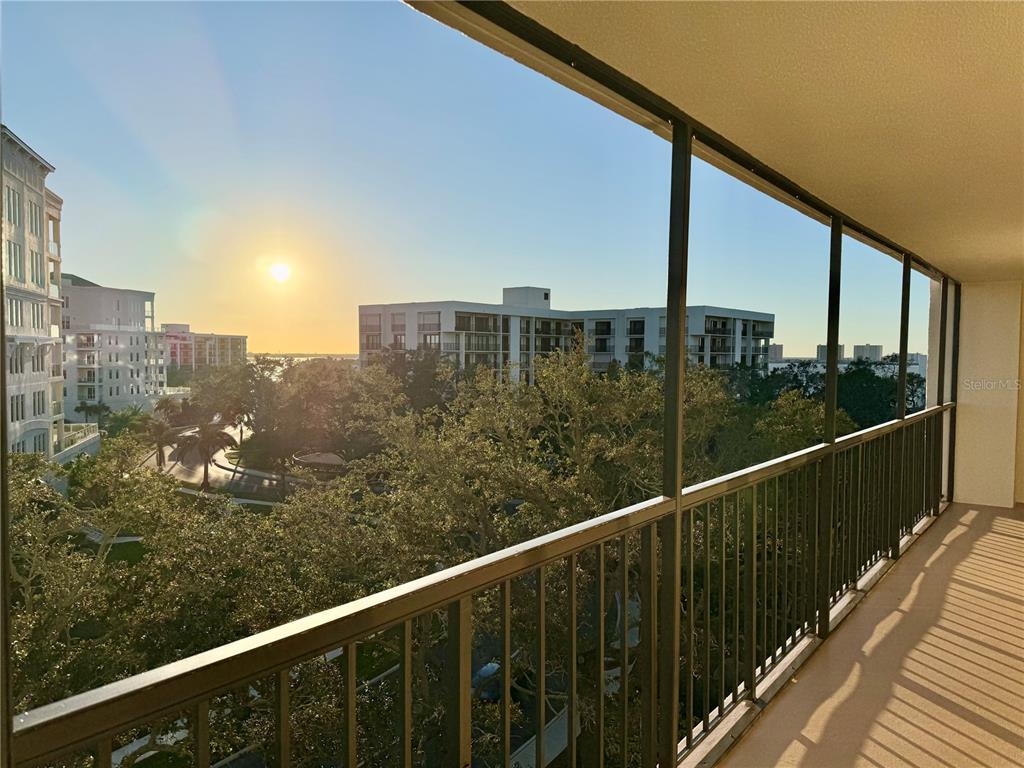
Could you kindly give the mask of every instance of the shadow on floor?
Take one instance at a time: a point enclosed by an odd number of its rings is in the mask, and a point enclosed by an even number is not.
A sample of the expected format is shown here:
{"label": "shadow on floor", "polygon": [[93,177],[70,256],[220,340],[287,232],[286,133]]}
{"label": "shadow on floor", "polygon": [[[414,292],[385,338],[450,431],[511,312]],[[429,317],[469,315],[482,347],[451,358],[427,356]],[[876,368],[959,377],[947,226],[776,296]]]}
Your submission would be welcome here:
{"label": "shadow on floor", "polygon": [[878,767],[953,768],[1024,765],[1024,505],[1013,510],[952,504],[905,554],[812,657],[720,764],[729,768],[781,766],[816,768]]}

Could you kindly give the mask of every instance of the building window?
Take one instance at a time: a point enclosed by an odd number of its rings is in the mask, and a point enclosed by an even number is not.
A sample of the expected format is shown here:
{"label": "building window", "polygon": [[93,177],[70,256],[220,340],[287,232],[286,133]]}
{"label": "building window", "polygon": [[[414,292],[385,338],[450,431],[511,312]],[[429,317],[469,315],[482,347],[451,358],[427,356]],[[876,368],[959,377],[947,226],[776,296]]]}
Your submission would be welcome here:
{"label": "building window", "polygon": [[359,318],[360,331],[364,333],[375,333],[380,331],[381,327],[381,313],[370,313],[368,314],[361,314]]}
{"label": "building window", "polygon": [[42,212],[41,207],[36,203],[31,201],[29,202],[30,224],[30,230],[31,234],[41,237],[43,232],[42,217]]}
{"label": "building window", "polygon": [[36,251],[31,251],[31,279],[34,284],[40,287],[44,287],[46,280],[43,253]]}
{"label": "building window", "polygon": [[10,422],[15,422],[23,420],[25,417],[25,399],[24,394],[19,394],[15,395],[11,395],[9,403],[10,411]]}
{"label": "building window", "polygon": [[24,261],[21,246],[20,244],[8,240],[6,244],[7,252],[7,269],[9,277],[20,282],[24,282],[25,278]]}
{"label": "building window", "polygon": [[440,312],[418,312],[418,331],[432,334],[440,331],[441,328]]}
{"label": "building window", "polygon": [[644,319],[630,319],[628,322],[628,336],[643,336],[645,332],[645,323]]}
{"label": "building window", "polygon": [[405,333],[393,333],[393,339],[392,348],[398,350],[405,350]]}
{"label": "building window", "polygon": [[33,451],[36,453],[46,453],[46,439],[47,435],[44,433],[38,433],[33,436]]}
{"label": "building window", "polygon": [[381,334],[379,333],[364,334],[364,348],[369,351],[381,350]]}
{"label": "building window", "polygon": [[31,327],[35,329],[41,329],[45,327],[44,320],[44,306],[40,303],[31,303]]}
{"label": "building window", "polygon": [[597,336],[608,336],[612,335],[612,325],[611,321],[596,321],[594,327],[594,334]]}
{"label": "building window", "polygon": [[429,333],[422,336],[420,347],[426,350],[440,350],[440,333]]}
{"label": "building window", "polygon": [[19,327],[23,325],[23,309],[21,300],[10,297],[7,298],[7,321],[10,326]]}
{"label": "building window", "polygon": [[46,414],[46,393],[42,390],[32,392],[32,410],[33,416],[41,416]]}
{"label": "building window", "polygon": [[8,184],[5,188],[5,209],[7,221],[13,226],[17,227],[21,225],[22,208],[21,193]]}

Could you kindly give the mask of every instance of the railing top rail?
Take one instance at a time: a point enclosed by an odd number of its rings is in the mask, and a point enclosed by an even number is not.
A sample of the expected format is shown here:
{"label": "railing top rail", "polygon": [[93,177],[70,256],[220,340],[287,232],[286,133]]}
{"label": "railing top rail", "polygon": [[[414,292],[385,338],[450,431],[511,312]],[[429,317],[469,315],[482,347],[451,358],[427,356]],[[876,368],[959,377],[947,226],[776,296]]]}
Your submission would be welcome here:
{"label": "railing top rail", "polygon": [[[353,642],[474,593],[657,520],[676,509],[676,499],[661,496],[612,512],[330,609],[36,709],[15,716],[13,752],[17,764],[39,762],[170,713],[179,711],[191,704]],[[683,489],[677,502],[684,510],[819,460],[830,453],[873,438],[954,407],[947,403],[840,438],[835,445],[821,444]]]}

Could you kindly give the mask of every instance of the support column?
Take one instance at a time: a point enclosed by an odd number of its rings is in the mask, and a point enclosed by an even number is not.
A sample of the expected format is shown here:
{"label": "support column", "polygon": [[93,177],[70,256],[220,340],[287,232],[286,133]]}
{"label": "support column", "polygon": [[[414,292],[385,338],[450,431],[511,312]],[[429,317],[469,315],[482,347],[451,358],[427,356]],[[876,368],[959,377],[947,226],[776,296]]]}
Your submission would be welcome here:
{"label": "support column", "polygon": [[685,378],[686,298],[692,146],[692,131],[687,124],[674,124],[673,135],[669,237],[665,388],[664,454],[662,494],[677,500],[674,512],[659,523],[662,559],[658,614],[659,625],[658,672],[659,685],[658,754],[659,765],[675,765],[679,730],[680,646],[681,516],[683,512],[678,504],[683,480],[682,462],[683,448],[683,399]]}
{"label": "support column", "polygon": [[[834,445],[836,437],[837,387],[838,383],[840,303],[841,295],[841,265],[843,221],[840,217],[833,217],[831,224],[827,333],[827,350],[825,379],[823,440],[826,444]],[[817,565],[817,633],[823,640],[829,633],[830,575],[832,571],[832,536],[835,489],[835,454],[831,451],[822,463],[822,478],[818,512],[818,529],[819,537]]]}

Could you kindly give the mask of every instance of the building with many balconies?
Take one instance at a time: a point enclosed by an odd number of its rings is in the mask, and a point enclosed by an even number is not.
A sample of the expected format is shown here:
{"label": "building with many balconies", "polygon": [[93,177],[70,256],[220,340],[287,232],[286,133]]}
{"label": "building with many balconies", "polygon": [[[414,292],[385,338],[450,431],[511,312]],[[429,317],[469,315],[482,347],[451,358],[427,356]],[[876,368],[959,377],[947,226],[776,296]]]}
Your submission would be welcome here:
{"label": "building with many balconies", "polygon": [[243,335],[212,333],[204,333],[192,331],[189,324],[179,324],[162,324],[161,328],[167,351],[167,360],[171,377],[181,376],[182,383],[188,380],[192,374],[205,368],[231,365],[243,363],[247,360],[247,336]]}
{"label": "building with many balconies", "polygon": [[154,329],[154,292],[106,287],[67,272],[62,278],[63,310],[62,323],[65,341],[64,390],[64,411],[70,420],[83,420],[82,410],[76,411],[80,404],[95,405],[102,403],[115,410],[133,406],[149,408],[166,389],[165,354],[162,334]]}
{"label": "building with many balconies", "polygon": [[[638,368],[665,354],[666,308],[637,307],[624,309],[562,310],[551,308],[551,289],[539,287],[513,287],[504,289],[501,305],[453,301],[366,305],[359,306],[360,362],[364,365],[381,350],[436,350],[460,368],[483,366],[495,369],[510,367],[512,377],[530,379],[536,358],[554,351],[570,349],[577,337],[582,340],[596,370],[606,370],[611,363]],[[774,314],[707,306],[687,307],[687,351],[690,362],[718,368],[741,363],[762,370],[767,368],[769,343],[774,331]]]}
{"label": "building with many balconies", "polygon": [[11,452],[35,452],[52,456],[63,448],[63,409],[61,401],[60,266],[60,234],[61,198],[46,188],[46,178],[55,168],[4,125],[2,132],[3,236],[3,278],[5,298],[6,343],[5,347],[8,432],[8,441]]}

